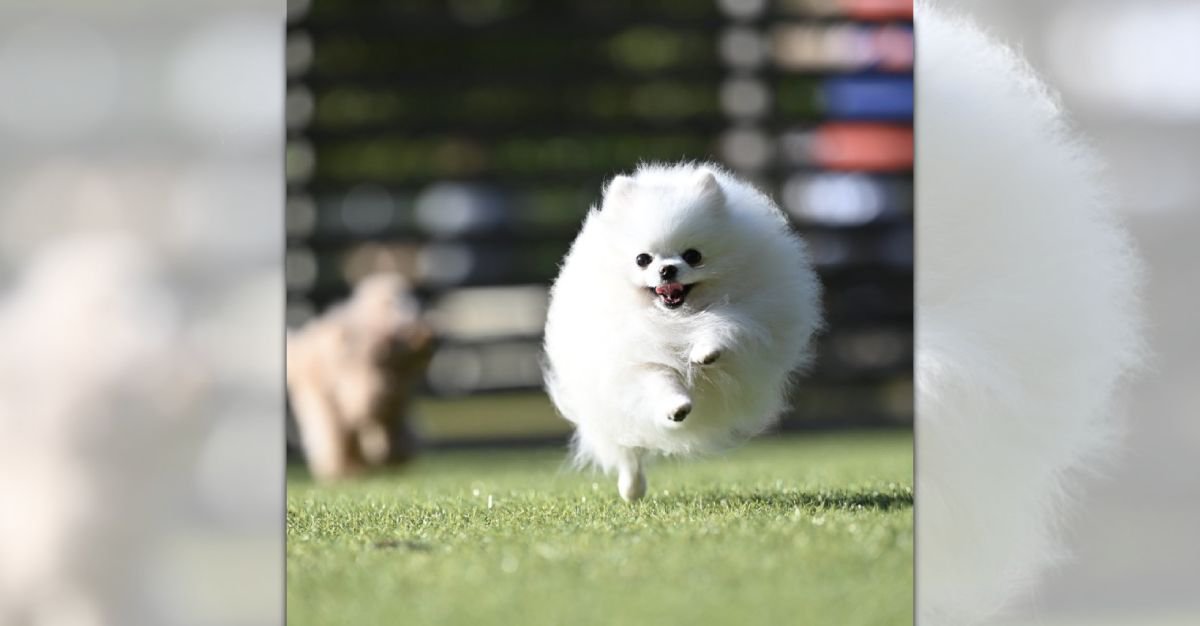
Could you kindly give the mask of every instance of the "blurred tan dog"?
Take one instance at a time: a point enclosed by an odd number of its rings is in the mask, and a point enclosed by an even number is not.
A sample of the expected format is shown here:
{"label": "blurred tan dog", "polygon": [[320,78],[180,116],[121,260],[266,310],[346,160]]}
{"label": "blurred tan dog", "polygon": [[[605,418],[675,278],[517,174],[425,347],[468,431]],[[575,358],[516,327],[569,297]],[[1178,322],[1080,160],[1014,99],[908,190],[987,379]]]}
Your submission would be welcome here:
{"label": "blurred tan dog", "polygon": [[432,353],[432,331],[419,315],[419,307],[406,280],[396,273],[372,274],[358,283],[351,298],[287,335],[287,383],[308,466],[317,480],[331,480],[355,475],[374,465],[408,460],[415,452],[415,439],[406,421],[414,384],[418,381]]}

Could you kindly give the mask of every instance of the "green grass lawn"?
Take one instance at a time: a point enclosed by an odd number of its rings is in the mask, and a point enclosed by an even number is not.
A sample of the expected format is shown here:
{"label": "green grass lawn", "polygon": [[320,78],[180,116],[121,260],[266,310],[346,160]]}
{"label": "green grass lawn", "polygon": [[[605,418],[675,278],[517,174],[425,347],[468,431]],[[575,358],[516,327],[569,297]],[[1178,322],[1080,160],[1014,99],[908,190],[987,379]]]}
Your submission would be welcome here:
{"label": "green grass lawn", "polygon": [[791,436],[758,440],[728,455],[689,462],[662,461],[650,468],[647,499],[631,506],[618,499],[613,478],[563,468],[564,451],[542,449],[430,453],[404,471],[329,488],[312,484],[300,471],[289,476],[287,522],[287,608],[289,625],[565,625],[793,625],[834,626],[911,624],[913,587],[912,438],[910,432]]}

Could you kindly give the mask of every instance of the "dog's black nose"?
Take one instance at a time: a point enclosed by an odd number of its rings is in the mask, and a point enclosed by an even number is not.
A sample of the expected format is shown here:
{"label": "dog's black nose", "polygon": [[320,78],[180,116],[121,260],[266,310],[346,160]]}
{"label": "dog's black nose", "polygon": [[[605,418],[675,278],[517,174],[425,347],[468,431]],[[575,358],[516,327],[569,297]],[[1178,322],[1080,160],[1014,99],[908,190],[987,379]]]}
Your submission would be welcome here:
{"label": "dog's black nose", "polygon": [[676,265],[665,265],[660,268],[659,273],[662,279],[667,280],[673,279],[676,275],[678,271]]}

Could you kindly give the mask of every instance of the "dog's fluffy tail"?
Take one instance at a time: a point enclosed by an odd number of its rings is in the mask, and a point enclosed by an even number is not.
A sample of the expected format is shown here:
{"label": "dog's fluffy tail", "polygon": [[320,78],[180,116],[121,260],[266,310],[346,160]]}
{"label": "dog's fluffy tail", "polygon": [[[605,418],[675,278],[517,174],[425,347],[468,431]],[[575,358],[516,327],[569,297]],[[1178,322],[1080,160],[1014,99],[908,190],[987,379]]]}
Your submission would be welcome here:
{"label": "dog's fluffy tail", "polygon": [[917,224],[918,547],[918,612],[921,626],[961,626],[980,622],[1003,607],[1059,555],[1054,529],[1063,509],[1066,478],[1105,450],[1116,430],[1111,408],[1117,383],[1139,361],[1141,350],[1138,305],[1139,264],[1106,196],[1101,172],[1089,150],[1073,137],[1054,98],[1018,57],[962,20],[947,17],[922,2],[917,8]]}

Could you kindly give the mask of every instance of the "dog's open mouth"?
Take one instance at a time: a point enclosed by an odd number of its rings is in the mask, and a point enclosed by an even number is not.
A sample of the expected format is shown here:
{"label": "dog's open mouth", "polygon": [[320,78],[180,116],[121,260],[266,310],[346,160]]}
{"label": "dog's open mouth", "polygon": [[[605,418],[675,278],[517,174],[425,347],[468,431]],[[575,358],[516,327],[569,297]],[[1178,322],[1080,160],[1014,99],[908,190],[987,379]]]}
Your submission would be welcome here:
{"label": "dog's open mouth", "polygon": [[650,288],[656,295],[663,305],[670,309],[675,309],[682,305],[694,285],[692,284],[685,285],[677,282],[670,282],[661,284],[656,287]]}

